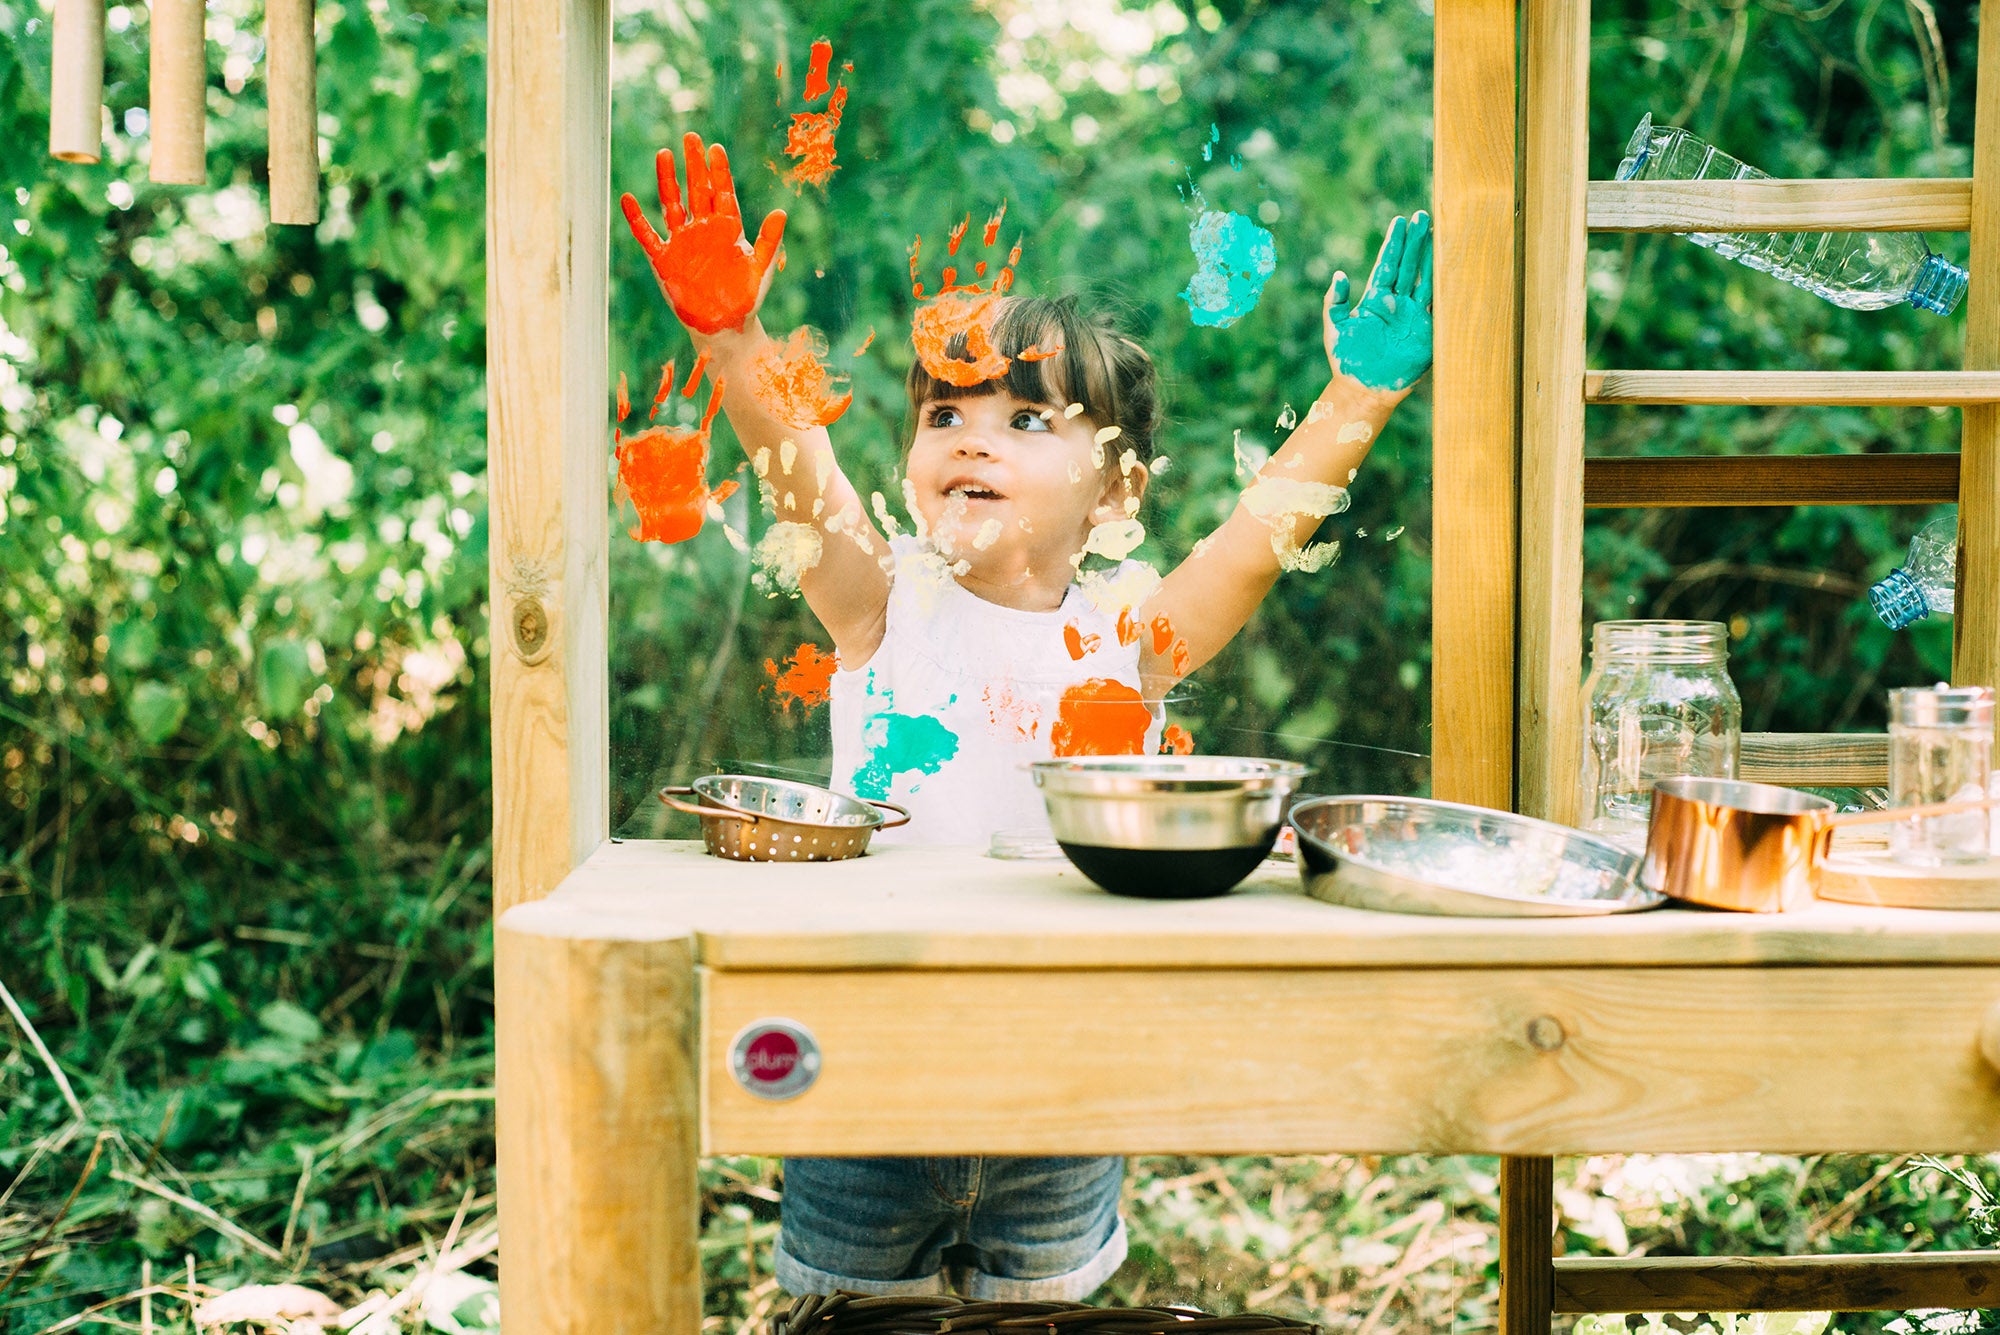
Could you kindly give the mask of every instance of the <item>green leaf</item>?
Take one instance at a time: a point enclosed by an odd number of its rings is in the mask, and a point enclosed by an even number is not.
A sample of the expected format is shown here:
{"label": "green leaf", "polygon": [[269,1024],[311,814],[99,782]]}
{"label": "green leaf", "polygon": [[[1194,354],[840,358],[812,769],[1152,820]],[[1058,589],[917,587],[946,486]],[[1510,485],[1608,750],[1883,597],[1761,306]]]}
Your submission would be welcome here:
{"label": "green leaf", "polygon": [[152,620],[134,619],[120,622],[110,633],[110,655],[112,662],[118,666],[134,672],[143,671],[153,663],[159,647],[159,634]]}
{"label": "green leaf", "polygon": [[273,1035],[303,1044],[318,1042],[324,1032],[318,1018],[293,1002],[275,1001],[261,1008],[257,1017],[261,1026]]}
{"label": "green leaf", "polygon": [[285,721],[297,714],[316,685],[306,646],[302,641],[286,639],[265,642],[258,659],[256,677],[260,711],[267,720]]}
{"label": "green leaf", "polygon": [[142,740],[149,745],[156,745],[173,736],[179,729],[187,714],[189,702],[186,692],[179,686],[148,680],[139,683],[128,698],[127,713]]}

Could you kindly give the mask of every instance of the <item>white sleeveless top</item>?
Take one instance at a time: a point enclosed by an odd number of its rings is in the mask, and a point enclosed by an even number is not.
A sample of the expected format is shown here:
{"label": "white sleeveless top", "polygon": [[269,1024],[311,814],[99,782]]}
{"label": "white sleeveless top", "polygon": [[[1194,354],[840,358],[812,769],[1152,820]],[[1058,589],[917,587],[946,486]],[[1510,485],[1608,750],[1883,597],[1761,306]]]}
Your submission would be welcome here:
{"label": "white sleeveless top", "polygon": [[[893,802],[912,812],[910,824],[876,834],[880,842],[988,846],[995,830],[1048,830],[1048,817],[1027,765],[1052,756],[1052,737],[1063,692],[1092,678],[1109,678],[1138,691],[1140,645],[1120,645],[1117,628],[1121,607],[1145,586],[1150,569],[1129,560],[1101,580],[1108,595],[1094,600],[1072,582],[1059,609],[1047,612],[1016,610],[988,602],[960,586],[928,543],[904,535],[892,540],[893,571],[883,640],[865,666],[836,671],[831,683],[832,779],[834,789]],[[1159,750],[1164,712],[1154,704],[1145,743],[1148,754]],[[1064,632],[1072,622],[1086,651],[1081,661],[1071,656]]]}

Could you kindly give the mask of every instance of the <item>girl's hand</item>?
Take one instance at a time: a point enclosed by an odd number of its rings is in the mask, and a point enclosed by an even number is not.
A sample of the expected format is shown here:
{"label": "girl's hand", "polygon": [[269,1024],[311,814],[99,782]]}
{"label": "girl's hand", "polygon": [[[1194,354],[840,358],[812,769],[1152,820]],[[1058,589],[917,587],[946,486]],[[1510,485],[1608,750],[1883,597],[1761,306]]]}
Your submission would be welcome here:
{"label": "girl's hand", "polygon": [[760,307],[769,286],[787,215],[775,209],[764,218],[754,248],[745,237],[740,208],[725,149],[717,143],[704,149],[699,134],[687,133],[682,147],[688,172],[684,205],[673,150],[663,147],[656,156],[657,178],[667,233],[664,241],[645,216],[637,200],[627,192],[620,203],[633,234],[646,251],[663,293],[677,316],[694,335],[710,335],[741,328]]}
{"label": "girl's hand", "polygon": [[1347,377],[1369,390],[1400,395],[1419,379],[1432,363],[1432,268],[1431,219],[1420,210],[1410,219],[1394,218],[1363,293],[1352,309],[1344,311],[1349,289],[1347,275],[1337,272],[1323,302],[1325,350],[1335,378]]}

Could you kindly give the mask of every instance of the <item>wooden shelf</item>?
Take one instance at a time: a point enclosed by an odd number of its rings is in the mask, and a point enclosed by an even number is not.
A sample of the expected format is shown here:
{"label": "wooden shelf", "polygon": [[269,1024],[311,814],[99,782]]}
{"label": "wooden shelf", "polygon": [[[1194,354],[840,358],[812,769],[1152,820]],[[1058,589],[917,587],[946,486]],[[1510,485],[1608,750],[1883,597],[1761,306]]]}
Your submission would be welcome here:
{"label": "wooden shelf", "polygon": [[1805,1311],[1883,1311],[1937,1308],[1968,1309],[1992,1306],[2000,1285],[2000,1251],[1759,1257],[1555,1258],[1554,1263],[1554,1311],[1562,1313]]}
{"label": "wooden shelf", "polygon": [[1607,370],[1584,373],[1584,401],[1593,404],[1896,406],[1953,406],[2000,403],[2000,371],[1860,372]]}
{"label": "wooden shelf", "polygon": [[1753,733],[1742,734],[1738,768],[1739,777],[1749,781],[1795,786],[1878,787],[1887,785],[1888,739],[1884,733]]}
{"label": "wooden shelf", "polygon": [[1901,454],[1649,457],[1589,458],[1584,462],[1583,505],[1596,508],[1677,508],[1855,504],[1922,505],[1955,503],[1958,497],[1960,456],[1955,453]]}
{"label": "wooden shelf", "polygon": [[1587,229],[1600,232],[1656,232],[1967,231],[1971,225],[1971,179],[1869,179],[1833,180],[1591,181],[1587,188]]}

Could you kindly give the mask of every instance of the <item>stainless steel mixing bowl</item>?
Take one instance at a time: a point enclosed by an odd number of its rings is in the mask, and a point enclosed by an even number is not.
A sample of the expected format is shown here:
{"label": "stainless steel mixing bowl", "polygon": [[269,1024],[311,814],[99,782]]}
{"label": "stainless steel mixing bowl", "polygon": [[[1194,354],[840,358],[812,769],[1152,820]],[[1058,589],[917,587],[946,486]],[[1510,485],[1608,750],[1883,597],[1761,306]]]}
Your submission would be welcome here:
{"label": "stainless steel mixing bowl", "polygon": [[1281,826],[1285,800],[1308,771],[1304,765],[1266,759],[1213,756],[1076,757],[1034,763],[1032,777],[1042,792],[1056,839],[1069,859],[1097,884],[1115,893],[1154,898],[1193,898],[1224,893],[1248,875],[1267,855]]}
{"label": "stainless steel mixing bowl", "polygon": [[1636,884],[1640,857],[1603,840],[1565,826],[1486,808],[1417,798],[1382,796],[1336,796],[1306,800],[1293,809],[1291,822],[1298,835],[1298,864],[1309,895],[1356,907],[1422,914],[1539,917],[1602,915],[1655,907],[1666,897]]}

